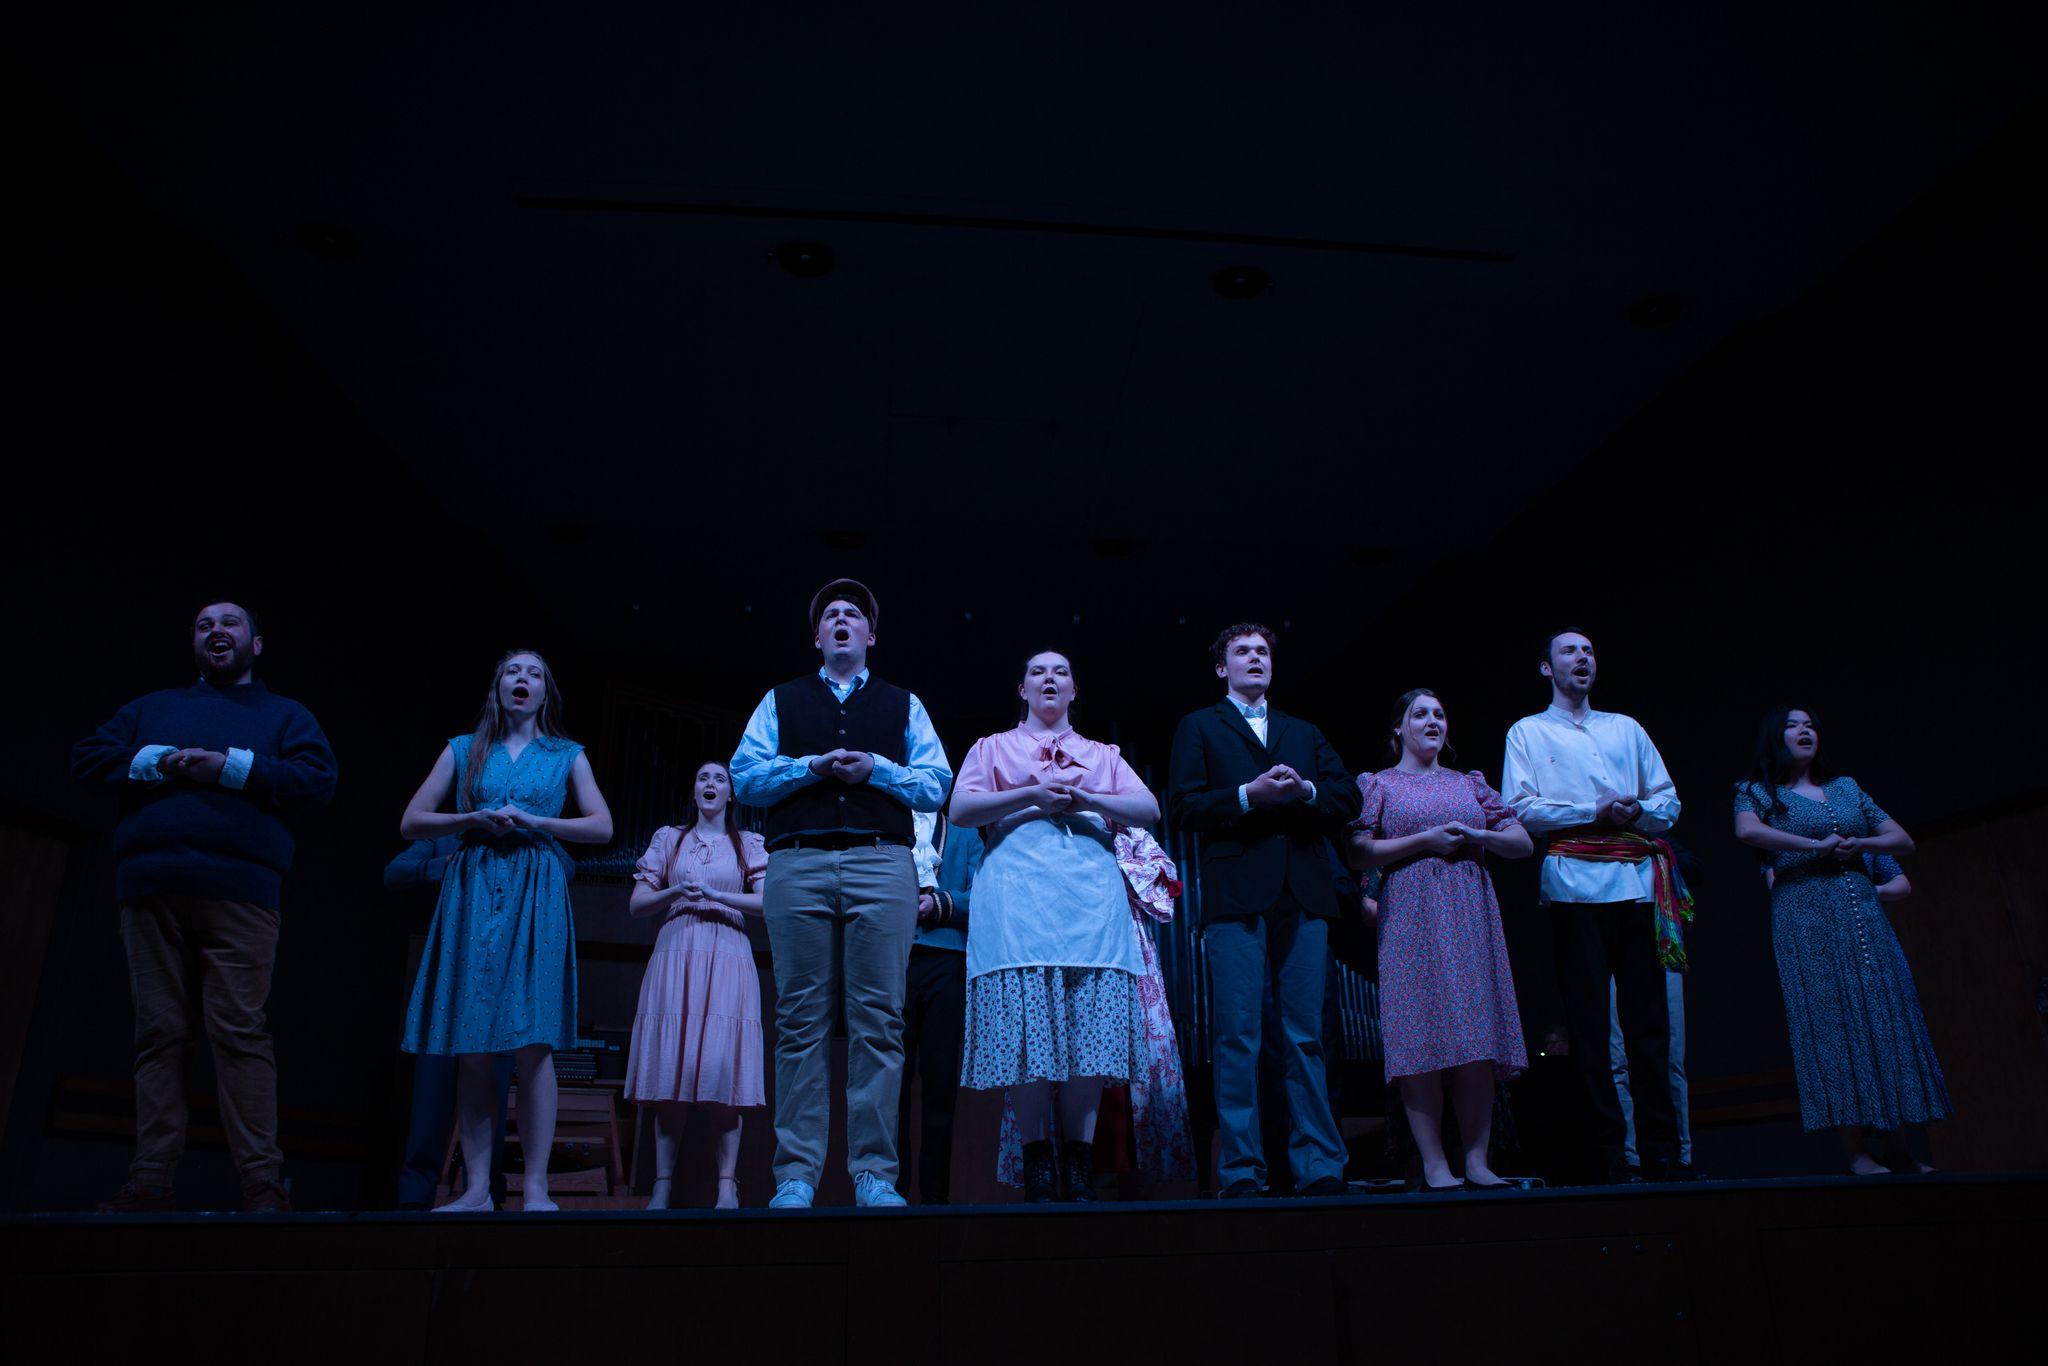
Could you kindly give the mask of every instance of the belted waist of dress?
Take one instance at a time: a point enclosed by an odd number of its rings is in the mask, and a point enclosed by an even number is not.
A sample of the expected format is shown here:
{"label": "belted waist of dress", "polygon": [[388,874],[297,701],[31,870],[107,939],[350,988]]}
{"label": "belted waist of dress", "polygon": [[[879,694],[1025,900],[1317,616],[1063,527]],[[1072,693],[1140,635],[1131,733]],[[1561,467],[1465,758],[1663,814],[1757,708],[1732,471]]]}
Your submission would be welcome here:
{"label": "belted waist of dress", "polygon": [[1447,854],[1438,854],[1426,852],[1415,854],[1386,865],[1384,871],[1390,873],[1431,862],[1452,863],[1466,862],[1483,863],[1485,851],[1476,845],[1462,845]]}
{"label": "belted waist of dress", "polygon": [[489,833],[474,830],[464,831],[461,840],[463,847],[500,848],[523,843],[548,847],[553,847],[558,843],[553,835],[544,831],[526,829],[514,826],[502,831]]}
{"label": "belted waist of dress", "polygon": [[1548,837],[1546,854],[1588,862],[1652,864],[1659,960],[1667,967],[1682,971],[1688,966],[1683,941],[1683,925],[1694,918],[1693,899],[1678,870],[1675,852],[1668,841],[1636,832],[1590,824],[1558,831]]}

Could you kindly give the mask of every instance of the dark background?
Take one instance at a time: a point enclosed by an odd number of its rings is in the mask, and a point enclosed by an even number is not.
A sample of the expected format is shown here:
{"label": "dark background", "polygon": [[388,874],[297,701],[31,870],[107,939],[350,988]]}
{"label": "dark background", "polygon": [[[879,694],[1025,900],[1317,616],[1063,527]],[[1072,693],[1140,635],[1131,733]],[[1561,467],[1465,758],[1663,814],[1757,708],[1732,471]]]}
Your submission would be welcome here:
{"label": "dark background", "polygon": [[[1535,658],[1545,631],[1575,624],[1600,647],[1599,705],[1637,715],[1658,741],[1687,805],[1678,831],[1706,860],[1690,1002],[1694,1077],[1761,1072],[1787,1061],[1762,896],[1726,814],[1760,712],[1782,698],[1818,709],[1831,754],[1912,829],[2038,796],[2048,745],[2038,724],[2042,163],[2038,28],[2026,6],[1738,6],[1682,20],[1670,14],[1386,16],[1338,5],[1264,12],[1214,3],[1074,18],[1056,13],[559,17],[513,7],[177,14],[124,6],[29,21],[7,56],[11,479],[0,548],[11,638],[0,697],[15,724],[0,802],[74,841],[0,1164],[0,1207],[77,1208],[119,1180],[119,1146],[44,1139],[37,1121],[58,1077],[124,1073],[129,1018],[100,806],[68,782],[65,748],[132,695],[188,677],[184,625],[201,602],[231,596],[262,614],[267,682],[314,709],[343,763],[337,804],[305,822],[272,1004],[285,1103],[388,1127],[404,935],[377,882],[404,802],[445,736],[470,725],[492,659],[513,644],[549,654],[575,731],[594,742],[625,686],[738,715],[811,658],[801,605],[832,574],[862,576],[883,601],[876,667],[924,696],[952,755],[1007,718],[1018,664],[1047,645],[1074,656],[1084,725],[1158,772],[1174,718],[1215,695],[1205,648],[1221,623],[1249,615],[1282,627],[1276,700],[1321,722],[1355,769],[1377,766],[1386,708],[1409,685],[1441,688],[1463,762],[1498,778],[1505,726],[1546,701]],[[1528,1028],[1555,1018],[1547,943],[1526,864],[1500,877]],[[308,1162],[301,1203],[373,1199],[378,1173]],[[836,268],[801,280],[768,259],[790,239],[827,242]],[[1270,293],[1225,300],[1209,276],[1242,264],[1270,272]],[[1630,306],[1668,294],[1676,320],[1639,327]]]}

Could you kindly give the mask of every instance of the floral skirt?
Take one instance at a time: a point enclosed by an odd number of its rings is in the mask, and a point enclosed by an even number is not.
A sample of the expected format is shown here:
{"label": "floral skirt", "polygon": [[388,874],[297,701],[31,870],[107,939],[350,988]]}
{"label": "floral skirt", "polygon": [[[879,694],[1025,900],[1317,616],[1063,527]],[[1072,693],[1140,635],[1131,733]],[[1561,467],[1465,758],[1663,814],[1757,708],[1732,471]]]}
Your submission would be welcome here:
{"label": "floral skirt", "polygon": [[1014,967],[984,974],[969,981],[960,1084],[971,1089],[998,1089],[1039,1080],[1061,1081],[1071,1077],[1102,1077],[1125,1081],[1146,1075],[1144,1007],[1135,976],[1116,968]]}

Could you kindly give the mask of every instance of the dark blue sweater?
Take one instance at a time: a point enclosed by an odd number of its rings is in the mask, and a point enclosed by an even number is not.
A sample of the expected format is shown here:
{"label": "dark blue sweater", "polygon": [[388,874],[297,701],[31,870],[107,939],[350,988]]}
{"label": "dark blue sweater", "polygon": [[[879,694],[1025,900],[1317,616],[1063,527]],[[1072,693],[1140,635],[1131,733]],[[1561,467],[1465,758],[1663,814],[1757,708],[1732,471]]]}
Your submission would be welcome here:
{"label": "dark blue sweater", "polygon": [[[222,688],[203,681],[186,688],[151,693],[127,705],[97,731],[72,747],[73,774],[81,780],[116,792],[123,810],[114,835],[118,899],[124,903],[153,895],[182,895],[278,906],[281,879],[294,857],[294,812],[330,799],[336,783],[337,764],[321,728],[303,705],[272,694],[259,682]],[[129,777],[137,751],[152,744],[213,750],[246,749],[255,756],[245,785],[239,790],[177,777],[148,782]]]}

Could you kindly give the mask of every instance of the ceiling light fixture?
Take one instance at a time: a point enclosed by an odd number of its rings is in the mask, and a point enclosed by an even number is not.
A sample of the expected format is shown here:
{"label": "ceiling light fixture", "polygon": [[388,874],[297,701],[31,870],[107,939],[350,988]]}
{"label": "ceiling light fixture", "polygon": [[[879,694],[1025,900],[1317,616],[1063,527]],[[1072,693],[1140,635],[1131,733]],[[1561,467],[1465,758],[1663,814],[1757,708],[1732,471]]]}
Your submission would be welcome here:
{"label": "ceiling light fixture", "polygon": [[1272,287],[1268,273],[1258,266],[1239,265],[1221,268],[1212,275],[1212,286],[1218,294],[1227,299],[1247,300],[1270,291]]}
{"label": "ceiling light fixture", "polygon": [[835,264],[832,250],[823,243],[808,241],[785,242],[773,250],[771,257],[779,267],[792,276],[805,279],[818,278],[830,272]]}

